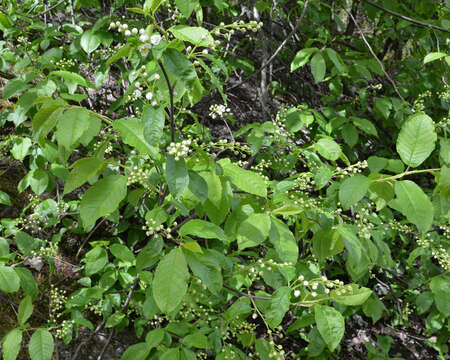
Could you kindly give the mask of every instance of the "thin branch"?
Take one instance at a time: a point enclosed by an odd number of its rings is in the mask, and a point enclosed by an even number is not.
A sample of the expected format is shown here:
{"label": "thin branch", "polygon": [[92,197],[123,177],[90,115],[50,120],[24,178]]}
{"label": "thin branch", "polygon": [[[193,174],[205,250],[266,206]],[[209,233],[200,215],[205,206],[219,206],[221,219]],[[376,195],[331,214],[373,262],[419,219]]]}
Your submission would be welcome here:
{"label": "thin branch", "polygon": [[[97,333],[101,331],[101,330],[104,326],[106,322],[106,320],[102,320],[102,322],[98,325],[94,331],[89,337],[86,341],[81,341],[80,343],[77,347],[73,356],[71,360],[76,360],[83,345],[87,344]],[[131,300],[131,298],[138,284],[139,280],[139,274],[135,277],[134,281],[131,286],[124,304],[123,305],[120,310],[120,312],[124,312],[128,306]],[[102,356],[106,349],[112,337],[112,333],[110,333],[110,336],[100,354]]]}
{"label": "thin branch", "polygon": [[277,56],[282,49],[287,43],[290,39],[298,30],[306,14],[306,10],[308,6],[310,0],[306,0],[303,9],[301,16],[294,28],[280,45],[269,59],[255,72],[243,80],[227,89],[227,91],[229,91],[235,88],[240,86],[245,83],[249,80],[255,75],[261,73]]}
{"label": "thin branch", "polygon": [[393,86],[395,91],[400,99],[405,100],[400,93],[394,81],[391,77],[387,72],[383,64],[379,58],[377,56],[370,45],[365,36],[364,33],[356,20],[352,14],[344,8],[343,10],[349,15],[357,28],[360,34],[363,41],[371,54],[376,60],[380,66],[383,72]]}
{"label": "thin branch", "polygon": [[223,287],[232,292],[239,295],[247,297],[251,299],[264,300],[271,300],[271,298],[267,297],[263,297],[246,293],[233,288],[228,286],[224,284]]}
{"label": "thin branch", "polygon": [[62,0],[60,1],[56,4],[53,6],[49,8],[48,8],[42,12],[34,15],[30,16],[32,18],[40,16],[45,14],[50,11],[59,6],[65,2],[65,0]]}
{"label": "thin branch", "polygon": [[404,20],[420,26],[427,27],[431,29],[434,29],[450,33],[450,30],[434,25],[417,20],[408,17],[394,11],[385,8],[369,0],[362,0],[366,3],[383,11],[392,15],[400,18]]}
{"label": "thin branch", "polygon": [[158,62],[165,78],[168,88],[169,92],[170,108],[170,116],[171,136],[171,141],[174,142],[175,140],[175,135],[174,114],[174,90],[171,83],[170,82],[168,75],[161,61],[161,60]]}

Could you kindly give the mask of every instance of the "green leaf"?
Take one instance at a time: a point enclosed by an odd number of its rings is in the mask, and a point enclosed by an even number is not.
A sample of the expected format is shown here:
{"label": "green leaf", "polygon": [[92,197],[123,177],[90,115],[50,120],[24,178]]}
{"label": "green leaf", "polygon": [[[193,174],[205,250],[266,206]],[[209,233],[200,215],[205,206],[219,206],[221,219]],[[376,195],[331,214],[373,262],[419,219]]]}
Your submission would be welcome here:
{"label": "green leaf", "polygon": [[195,27],[184,25],[176,25],[168,30],[174,35],[174,37],[180,40],[189,42],[197,46],[203,46],[207,47],[214,44],[214,40],[207,29],[200,27]]}
{"label": "green leaf", "polygon": [[5,205],[10,206],[12,205],[11,200],[8,194],[2,191],[0,191],[0,204],[1,204]]}
{"label": "green leaf", "polygon": [[18,138],[14,144],[11,150],[11,153],[16,160],[22,161],[28,154],[30,147],[31,149],[32,143],[30,138]]}
{"label": "green leaf", "polygon": [[49,182],[49,178],[47,172],[42,169],[38,168],[31,171],[30,174],[29,183],[33,191],[38,195],[42,194],[47,188]]}
{"label": "green leaf", "polygon": [[175,0],[175,3],[177,7],[180,11],[183,16],[187,19],[190,17],[193,11],[199,3],[198,0]]}
{"label": "green leaf", "polygon": [[374,124],[370,121],[366,119],[362,118],[354,117],[350,117],[351,121],[352,119],[353,124],[366,133],[378,137],[378,133],[376,128]]}
{"label": "green leaf", "polygon": [[38,293],[38,288],[35,280],[32,273],[29,269],[21,267],[15,269],[16,274],[19,276],[20,280],[20,287],[24,290],[25,294],[30,296],[33,299],[35,299]]}
{"label": "green leaf", "polygon": [[434,301],[434,297],[433,293],[429,291],[424,291],[426,292],[423,292],[417,296],[416,300],[417,314],[422,315],[427,312],[430,308]]}
{"label": "green leaf", "polygon": [[319,83],[320,82],[325,78],[326,70],[326,64],[325,60],[323,56],[320,52],[317,52],[312,58],[310,63],[312,75],[313,75],[315,83]]}
{"label": "green leaf", "polygon": [[336,51],[330,48],[326,48],[326,52],[329,58],[333,63],[336,68],[339,72],[339,73],[343,73],[347,72],[347,68],[346,66],[339,55]]}
{"label": "green leaf", "polygon": [[248,218],[243,221],[240,225],[237,232],[237,237],[239,251],[249,247],[253,247],[258,245],[262,243],[268,237],[271,225],[271,221],[268,214],[251,214]]}
{"label": "green leaf", "polygon": [[413,168],[418,166],[430,156],[434,149],[437,138],[432,118],[424,114],[414,114],[403,124],[396,143],[397,151],[404,163]]}
{"label": "green leaf", "polygon": [[108,317],[108,318],[105,325],[106,328],[111,328],[120,324],[125,317],[125,314],[120,312],[115,312],[115,313]]}
{"label": "green leaf", "polygon": [[75,189],[79,187],[92,178],[97,175],[104,169],[105,163],[103,160],[96,157],[89,157],[77,160],[72,166],[72,170],[69,175],[65,183],[64,192],[63,194],[67,194],[71,192]]}
{"label": "green leaf", "polygon": [[362,248],[360,240],[359,240],[351,229],[349,225],[339,225],[337,229],[339,234],[340,234],[344,243],[345,247],[349,253],[351,257],[355,263],[359,263],[361,259],[362,253]]}
{"label": "green leaf", "polygon": [[173,348],[166,350],[159,358],[159,360],[179,360],[180,358],[179,348]]}
{"label": "green leaf", "polygon": [[12,293],[18,291],[20,286],[20,279],[12,267],[8,267],[3,265],[0,265],[0,290],[7,293]]}
{"label": "green leaf", "polygon": [[230,322],[235,319],[239,317],[245,317],[249,315],[252,311],[252,307],[250,306],[250,302],[249,298],[245,297],[241,297],[233,303],[225,312],[222,317],[228,322]]}
{"label": "green leaf", "polygon": [[290,71],[292,72],[299,68],[304,66],[309,60],[311,56],[319,50],[318,48],[306,48],[299,51],[298,51],[293,60],[290,67]]}
{"label": "green leaf", "polygon": [[2,344],[3,350],[3,360],[16,360],[21,348],[22,338],[22,332],[20,329],[16,328],[7,333],[7,335],[2,339],[3,345]]}
{"label": "green leaf", "polygon": [[24,325],[33,312],[33,307],[32,300],[31,296],[26,296],[21,302],[18,309],[18,316],[17,314],[19,326],[20,325]]}
{"label": "green leaf", "polygon": [[85,229],[89,228],[101,217],[107,216],[117,209],[121,201],[126,198],[127,188],[127,179],[125,176],[117,175],[110,175],[97,182],[87,190],[82,199],[80,205],[80,216]]}
{"label": "green leaf", "polygon": [[342,152],[340,146],[332,139],[328,137],[324,137],[319,140],[314,146],[315,150],[326,159],[334,161],[338,159],[340,156]]}
{"label": "green leaf", "polygon": [[286,313],[289,309],[290,301],[291,290],[289,287],[285,286],[279,288],[273,293],[269,302],[268,308],[265,313],[266,320],[269,326],[273,329],[280,325]]}
{"label": "green leaf", "polygon": [[368,190],[371,183],[370,179],[360,174],[356,174],[351,177],[344,180],[340,186],[339,193],[339,200],[341,203],[343,209],[346,210],[350,208],[350,206],[354,205],[363,198],[366,194]]}
{"label": "green leaf", "polygon": [[58,70],[60,71],[55,71],[51,72],[48,76],[50,77],[54,76],[63,78],[68,86],[71,86],[72,84],[76,85],[80,85],[86,87],[93,87],[91,88],[95,87],[90,83],[82,76],[77,73],[67,71],[63,70]]}
{"label": "green leaf", "polygon": [[314,308],[316,324],[320,334],[323,339],[332,353],[335,350],[344,336],[345,328],[345,324],[344,319],[340,312],[331,307],[322,305],[315,305]]}
{"label": "green leaf", "polygon": [[125,118],[114,121],[113,127],[120,132],[123,141],[127,144],[135,148],[143,154],[154,156],[159,151],[152,144],[148,143],[144,136],[144,126],[142,122],[135,118]]}
{"label": "green leaf", "polygon": [[53,128],[56,124],[60,116],[63,112],[63,108],[64,104],[59,102],[60,103],[54,103],[50,105],[40,108],[34,116],[32,120],[32,127],[34,135],[34,139],[39,140],[44,139],[47,135]]}
{"label": "green leaf", "polygon": [[218,239],[228,244],[229,239],[221,228],[213,223],[206,221],[198,219],[193,219],[184,224],[179,230],[179,234],[182,236],[189,235],[193,235],[205,239]]}
{"label": "green leaf", "polygon": [[54,341],[51,333],[46,330],[40,329],[35,331],[31,337],[28,347],[29,354],[32,360],[51,360],[54,349]]}
{"label": "green leaf", "polygon": [[374,102],[374,106],[375,110],[379,113],[386,119],[388,119],[390,112],[392,108],[392,104],[391,101],[386,98],[376,98]]}
{"label": "green leaf", "polygon": [[88,130],[90,123],[90,116],[89,112],[84,108],[78,107],[74,107],[65,111],[64,111],[57,124],[57,129],[55,135],[57,140],[59,144],[63,146],[68,150],[74,148],[81,138],[84,132]]}
{"label": "green leaf", "polygon": [[124,57],[130,56],[129,55],[130,53],[133,48],[133,47],[130,43],[126,43],[128,44],[123,45],[119,50],[110,57],[108,59],[106,62],[106,66],[110,66],[111,64]]}
{"label": "green leaf", "polygon": [[150,331],[147,333],[145,341],[151,347],[149,348],[157,347],[164,339],[165,332],[164,329],[159,328]]}
{"label": "green leaf", "polygon": [[388,203],[390,207],[400,212],[412,223],[416,225],[419,230],[424,233],[430,229],[433,219],[434,208],[429,198],[418,185],[411,181],[407,180],[403,181],[397,181],[395,184],[395,190],[396,198]]}
{"label": "green leaf", "polygon": [[2,96],[4,99],[8,99],[18,94],[23,92],[31,86],[24,81],[24,80],[17,78],[9,80],[2,90]]}
{"label": "green leaf", "polygon": [[151,350],[151,347],[145,342],[141,342],[143,343],[139,343],[129,346],[122,355],[120,359],[121,360],[146,360]]}
{"label": "green leaf", "polygon": [[183,345],[194,348],[204,349],[208,349],[210,346],[207,337],[197,331],[197,332],[188,335],[183,338]]}
{"label": "green leaf", "polygon": [[230,159],[222,159],[218,162],[223,170],[225,176],[229,177],[231,182],[239,189],[252,194],[264,197],[268,196],[267,195],[267,186],[263,179],[260,175],[248,170],[243,169],[238,166],[231,163]]}
{"label": "green leaf", "polygon": [[155,107],[149,105],[145,105],[143,110],[142,117],[142,121],[144,125],[144,131],[143,129],[144,139],[153,147],[158,147],[161,139],[163,138],[163,132],[165,121],[165,112],[163,106]]}
{"label": "green leaf", "polygon": [[117,258],[123,261],[132,263],[133,262],[135,258],[132,251],[126,246],[121,244],[113,244],[110,248],[111,253]]}
{"label": "green leaf", "polygon": [[364,313],[367,317],[371,317],[373,325],[374,324],[382,317],[383,310],[386,310],[386,308],[382,302],[376,297],[370,297],[363,305],[363,311]]}
{"label": "green leaf", "polygon": [[447,54],[442,52],[432,52],[428,54],[424,57],[423,63],[426,64],[433,61],[437,60],[443,57],[447,56]]}
{"label": "green leaf", "polygon": [[208,185],[206,181],[196,172],[188,169],[189,179],[188,189],[203,203],[207,200],[208,196]]}
{"label": "green leaf", "polygon": [[321,263],[328,258],[338,254],[344,250],[344,244],[338,232],[333,230],[328,232],[321,229],[314,233],[312,240],[313,246],[313,253]]}
{"label": "green leaf", "polygon": [[81,37],[80,42],[80,44],[82,48],[85,52],[89,54],[96,50],[99,46],[101,43],[101,38],[99,37],[97,32],[94,31],[93,32],[92,29],[85,31]]}
{"label": "green leaf", "polygon": [[103,269],[108,262],[108,256],[106,250],[100,246],[96,246],[88,252],[86,253],[85,258],[86,265],[85,269],[85,273],[88,277],[98,272]]}
{"label": "green leaf", "polygon": [[174,156],[168,155],[166,158],[166,178],[168,185],[170,193],[177,197],[181,196],[185,192],[188,187],[189,183],[189,176],[187,167],[184,158],[176,160]]}
{"label": "green leaf", "polygon": [[295,264],[297,262],[299,251],[297,242],[294,236],[287,225],[274,217],[271,217],[271,226],[269,236],[269,240],[273,245],[277,254],[281,261]]}
{"label": "green leaf", "polygon": [[189,274],[184,254],[180,248],[176,248],[172,250],[161,260],[156,269],[153,284],[153,296],[160,310],[166,314],[171,312],[179,306],[187,291],[187,281],[189,278]]}
{"label": "green leaf", "polygon": [[335,301],[348,306],[355,306],[362,305],[369,298],[372,293],[370,289],[364,287],[360,287],[355,284],[351,284],[351,291],[346,287],[346,293],[342,295],[340,291],[338,296],[336,291],[332,291],[330,295]]}
{"label": "green leaf", "polygon": [[207,287],[214,294],[218,295],[222,288],[223,282],[220,265],[214,256],[209,250],[202,253],[192,252],[187,251],[186,254],[189,266],[191,269],[194,275],[198,277]]}
{"label": "green leaf", "polygon": [[450,295],[450,277],[446,276],[437,276],[433,277],[430,283],[430,288],[433,294],[437,309],[445,316],[448,317],[450,316],[450,301],[449,303]]}

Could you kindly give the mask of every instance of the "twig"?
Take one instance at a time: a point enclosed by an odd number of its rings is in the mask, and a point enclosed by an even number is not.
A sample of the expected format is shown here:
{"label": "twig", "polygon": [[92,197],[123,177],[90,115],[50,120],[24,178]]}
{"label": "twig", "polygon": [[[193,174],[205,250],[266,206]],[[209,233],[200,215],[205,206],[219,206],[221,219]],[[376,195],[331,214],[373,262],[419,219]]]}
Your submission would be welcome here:
{"label": "twig", "polygon": [[238,290],[228,286],[224,284],[223,287],[228,290],[235,293],[236,294],[247,297],[251,299],[264,300],[271,300],[271,298],[258,296],[256,295],[248,294],[244,292]]}
{"label": "twig", "polygon": [[287,43],[294,34],[296,33],[300,26],[306,14],[306,10],[308,6],[310,0],[306,0],[303,9],[302,13],[295,27],[288,35],[285,39],[276,50],[273,54],[258,70],[249,76],[238,83],[225,90],[229,91],[240,86],[245,83],[249,80],[255,75],[262,72],[277,56],[282,49]]}
{"label": "twig", "polygon": [[369,0],[362,0],[366,3],[383,11],[392,15],[400,18],[404,20],[420,26],[427,27],[433,29],[439,30],[445,32],[450,32],[450,30],[434,25],[417,20],[413,19],[401,14],[391,10],[385,8]]}
{"label": "twig", "polygon": [[81,252],[85,245],[93,234],[98,228],[106,219],[106,217],[104,217],[92,230],[85,239],[78,250],[76,254],[75,259],[78,260],[78,258]]}
{"label": "twig", "polygon": [[386,71],[384,66],[380,59],[377,56],[373,50],[371,46],[367,40],[361,28],[352,14],[344,8],[343,10],[349,15],[357,28],[360,34],[363,41],[371,54],[376,60],[380,66],[383,72],[393,86],[395,91],[399,97],[400,98],[404,101],[406,101],[405,100],[400,93],[394,81]]}
{"label": "twig", "polygon": [[170,108],[170,116],[171,136],[171,141],[174,142],[175,140],[175,135],[174,114],[174,90],[171,84],[167,73],[163,65],[161,60],[158,62],[165,78],[168,88],[169,92]]}
{"label": "twig", "polygon": [[65,2],[65,0],[62,0],[60,1],[56,4],[53,6],[49,8],[48,8],[42,12],[34,15],[30,16],[32,18],[37,17],[43,15],[57,7]]}
{"label": "twig", "polygon": [[110,332],[110,333],[107,340],[104,345],[100,353],[97,358],[97,360],[101,360],[108,346],[111,341],[112,337],[114,333],[114,329],[113,328]]}
{"label": "twig", "polygon": [[[104,326],[106,322],[106,320],[102,320],[102,322],[98,325],[94,331],[89,337],[87,340],[80,342],[80,343],[77,347],[73,356],[71,360],[76,360],[78,356],[82,346],[90,341],[97,333],[101,331],[101,330]],[[125,302],[121,308],[120,311],[121,312],[125,311],[129,304],[131,300],[131,298],[134,292],[139,281],[139,275],[140,274],[136,275],[135,279],[131,286]],[[112,337],[111,333],[100,355],[103,355]]]}

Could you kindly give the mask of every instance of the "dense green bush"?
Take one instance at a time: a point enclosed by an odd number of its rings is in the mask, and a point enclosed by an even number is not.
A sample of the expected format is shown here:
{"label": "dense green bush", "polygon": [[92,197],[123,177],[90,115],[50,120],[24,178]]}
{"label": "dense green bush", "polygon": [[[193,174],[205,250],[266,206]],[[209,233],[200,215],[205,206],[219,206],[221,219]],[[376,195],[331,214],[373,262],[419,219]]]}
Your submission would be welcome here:
{"label": "dense green bush", "polygon": [[[0,186],[0,296],[9,306],[0,306],[0,318],[6,319],[10,304],[18,315],[1,330],[3,359],[16,359],[23,346],[33,360],[52,359],[56,339],[74,343],[72,359],[91,338],[77,339],[82,328],[90,329],[93,336],[106,328],[111,336],[131,326],[137,338],[120,359],[342,359],[352,357],[351,343],[344,341],[360,321],[402,332],[416,340],[435,358],[445,359],[448,354],[450,302],[450,232],[449,228],[450,192],[449,88],[447,84],[449,16],[448,1],[257,1],[251,3],[228,0],[147,0],[140,7],[130,0],[8,1],[0,3],[0,74],[3,80],[0,120],[1,181]],[[368,359],[392,359],[391,345],[408,357],[399,340],[375,330],[361,352]],[[259,98],[253,105],[260,117],[243,122],[233,101],[247,85]],[[211,135],[210,127],[223,124],[223,133]]]}

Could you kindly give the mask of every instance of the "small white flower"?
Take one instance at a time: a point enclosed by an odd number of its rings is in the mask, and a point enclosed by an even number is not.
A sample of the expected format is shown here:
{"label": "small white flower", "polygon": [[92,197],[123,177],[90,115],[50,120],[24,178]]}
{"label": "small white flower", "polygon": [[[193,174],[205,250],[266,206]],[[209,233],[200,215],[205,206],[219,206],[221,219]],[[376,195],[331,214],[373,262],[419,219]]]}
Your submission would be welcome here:
{"label": "small white flower", "polygon": [[141,34],[139,38],[141,42],[145,42],[144,43],[148,41],[149,39],[148,35],[144,32],[145,33]]}
{"label": "small white flower", "polygon": [[330,291],[327,287],[324,291],[327,295]]}
{"label": "small white flower", "polygon": [[139,34],[142,35],[145,33],[145,29],[141,28],[140,30],[139,28]]}
{"label": "small white flower", "polygon": [[126,30],[124,33],[124,35],[128,37],[129,36],[131,36],[131,31],[130,30]]}
{"label": "small white flower", "polygon": [[150,104],[153,106],[157,106],[158,104],[156,100],[155,100]]}
{"label": "small white flower", "polygon": [[152,92],[148,92],[145,96],[147,100],[150,100],[148,101],[152,100],[153,96],[153,93]]}
{"label": "small white flower", "polygon": [[155,74],[154,76],[154,80],[159,80],[160,79],[160,75],[159,74]]}
{"label": "small white flower", "polygon": [[128,25],[126,24],[122,24],[122,28],[125,30],[129,29],[128,28]]}
{"label": "small white flower", "polygon": [[304,276],[302,275],[301,274],[298,278],[298,280],[303,281],[304,280]]}
{"label": "small white flower", "polygon": [[206,55],[207,53],[208,55],[208,49],[205,49],[201,52]]}
{"label": "small white flower", "polygon": [[258,315],[256,314],[258,313],[253,313],[252,315],[252,319],[256,319]]}
{"label": "small white flower", "polygon": [[141,83],[137,81],[136,83],[135,81],[135,86],[139,88],[141,84],[139,84]]}
{"label": "small white flower", "polygon": [[147,43],[146,43],[142,45],[141,45],[139,49],[142,56],[145,57],[147,56],[149,51],[151,47],[151,44]]}
{"label": "small white flower", "polygon": [[138,29],[137,28],[133,28],[131,32],[135,35],[138,33]]}
{"label": "small white flower", "polygon": [[155,34],[151,36],[150,39],[151,44],[156,46],[157,44],[158,46],[162,39],[162,36],[159,34]]}
{"label": "small white flower", "polygon": [[140,90],[138,89],[137,88],[134,92],[135,96],[137,97],[141,97],[142,94]]}
{"label": "small white flower", "polygon": [[294,292],[294,296],[297,297],[299,297],[301,292],[299,291],[301,290],[295,290]]}
{"label": "small white flower", "polygon": [[318,285],[318,283],[313,283],[312,285],[312,289],[315,290],[317,289]]}
{"label": "small white flower", "polygon": [[311,295],[312,297],[316,297],[317,295],[317,293],[316,292],[312,292]]}
{"label": "small white flower", "polygon": [[305,280],[303,283],[304,286],[308,286],[309,282]]}
{"label": "small white flower", "polygon": [[111,22],[109,28],[110,29],[114,29],[116,26],[117,25],[113,22]]}

